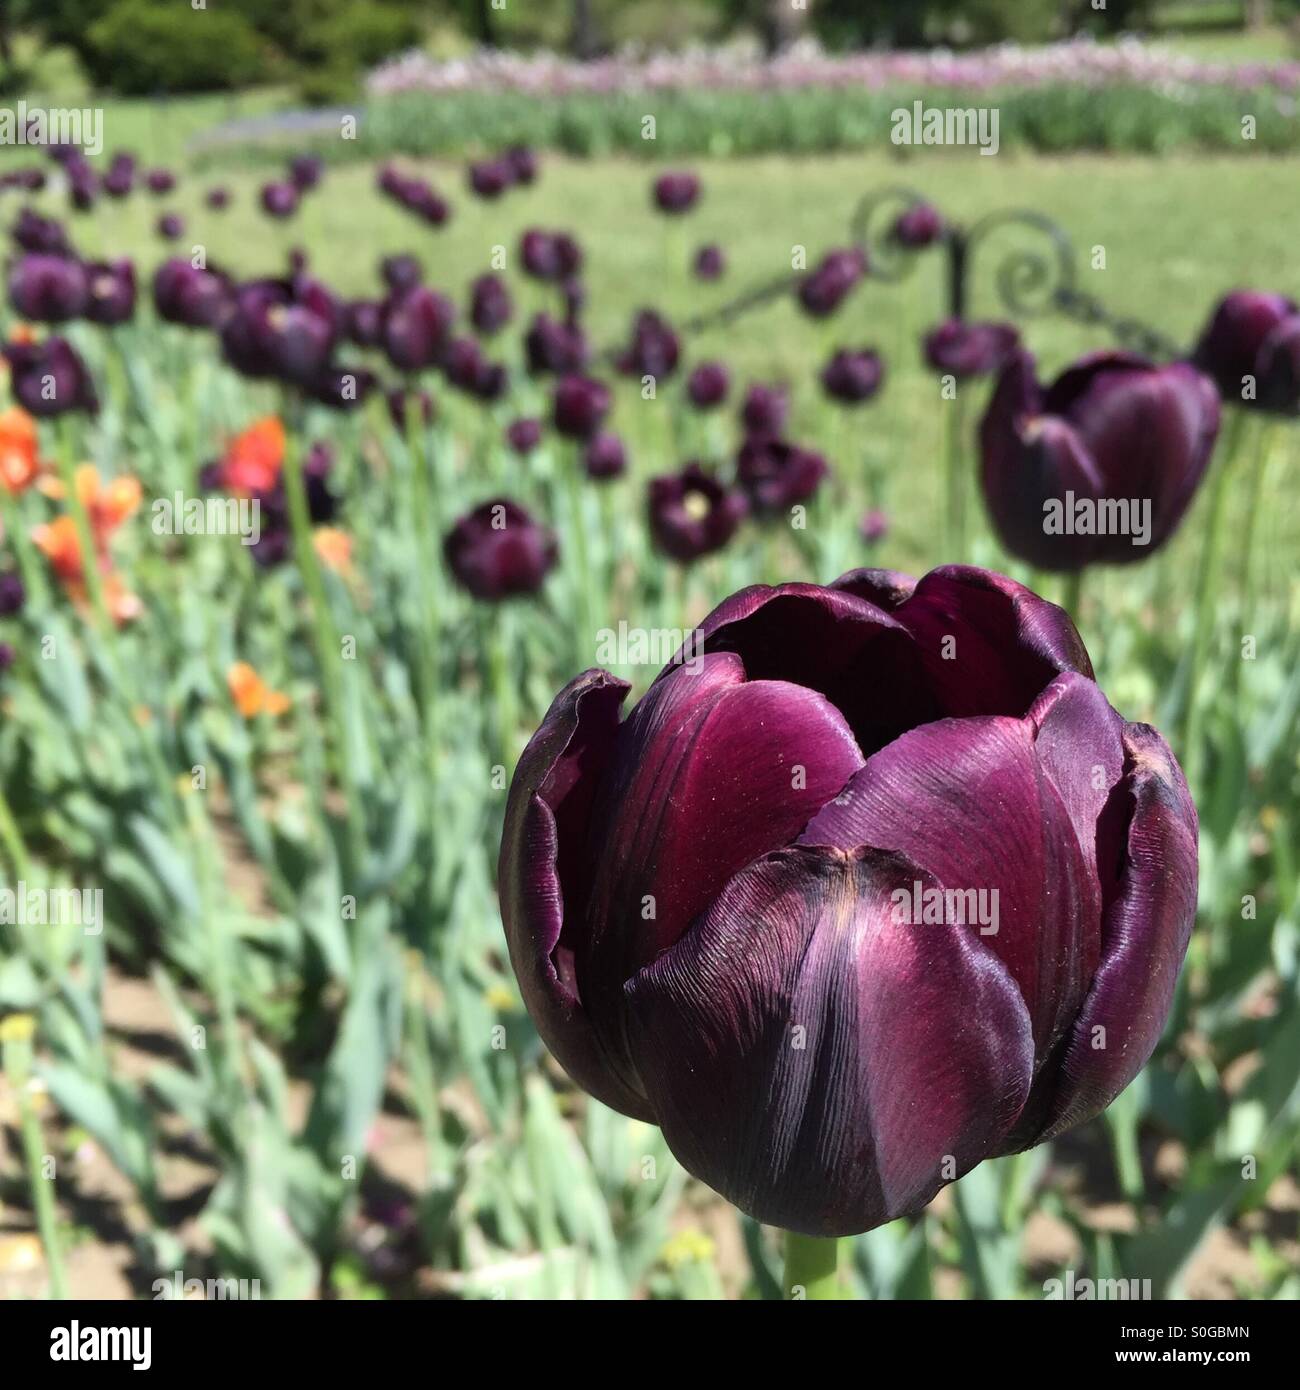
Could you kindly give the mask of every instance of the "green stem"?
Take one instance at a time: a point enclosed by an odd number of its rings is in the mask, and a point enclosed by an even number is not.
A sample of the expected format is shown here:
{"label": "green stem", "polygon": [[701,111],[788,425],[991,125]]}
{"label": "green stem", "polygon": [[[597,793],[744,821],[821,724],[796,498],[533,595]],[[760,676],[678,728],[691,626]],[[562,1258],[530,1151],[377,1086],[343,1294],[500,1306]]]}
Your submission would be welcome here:
{"label": "green stem", "polygon": [[[1255,610],[1258,596],[1259,566],[1257,562],[1255,538],[1258,520],[1264,496],[1264,482],[1273,441],[1276,434],[1276,426],[1271,423],[1258,425],[1248,485],[1245,531],[1242,541],[1243,561],[1241,636],[1254,635]],[[1240,674],[1241,664],[1239,660],[1235,669]]]}
{"label": "green stem", "polygon": [[568,455],[560,461],[568,494],[571,523],[568,538],[573,546],[577,595],[575,611],[578,627],[575,637],[577,669],[588,665],[588,654],[596,640],[596,622],[594,608],[592,574],[584,497],[585,473],[580,445],[574,443],[564,452]]}
{"label": "green stem", "polygon": [[1080,569],[1067,574],[1064,579],[1061,605],[1078,627],[1081,619],[1082,592],[1084,571]]}
{"label": "green stem", "polygon": [[1229,481],[1241,429],[1240,412],[1234,412],[1227,447],[1217,461],[1212,460],[1211,467],[1215,468],[1204,536],[1195,615],[1195,624],[1182,724],[1181,756],[1190,776],[1199,760],[1197,752],[1206,705],[1200,697],[1200,684],[1214,634],[1216,606],[1219,600],[1220,580],[1223,558],[1223,532]]}
{"label": "green stem", "polygon": [[963,388],[959,388],[946,417],[945,468],[947,518],[947,552],[943,563],[966,564],[965,511],[966,480],[964,472],[965,415]]}
{"label": "green stem", "polygon": [[786,1257],[784,1291],[786,1298],[809,1300],[837,1300],[842,1296],[838,1276],[838,1240],[834,1238],[819,1238],[788,1231],[786,1235]]}
{"label": "green stem", "polygon": [[4,1069],[18,1102],[24,1158],[27,1169],[33,1210],[49,1273],[51,1297],[59,1301],[68,1298],[68,1288],[53,1193],[53,1182],[42,1174],[46,1153],[39,1119],[34,1108],[28,1084],[31,1072],[32,1048],[30,1037],[24,1036],[4,1043]]}

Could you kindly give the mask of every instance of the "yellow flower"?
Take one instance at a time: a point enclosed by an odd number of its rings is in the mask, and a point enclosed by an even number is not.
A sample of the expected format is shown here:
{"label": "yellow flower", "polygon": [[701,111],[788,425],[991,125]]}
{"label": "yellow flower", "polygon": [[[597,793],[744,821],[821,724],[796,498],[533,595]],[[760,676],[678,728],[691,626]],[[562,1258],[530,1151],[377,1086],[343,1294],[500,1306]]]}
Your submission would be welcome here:
{"label": "yellow flower", "polygon": [[693,1263],[707,1263],[713,1260],[715,1253],[715,1245],[712,1239],[697,1228],[687,1228],[673,1235],[665,1244],[661,1252],[662,1261],[672,1269]]}

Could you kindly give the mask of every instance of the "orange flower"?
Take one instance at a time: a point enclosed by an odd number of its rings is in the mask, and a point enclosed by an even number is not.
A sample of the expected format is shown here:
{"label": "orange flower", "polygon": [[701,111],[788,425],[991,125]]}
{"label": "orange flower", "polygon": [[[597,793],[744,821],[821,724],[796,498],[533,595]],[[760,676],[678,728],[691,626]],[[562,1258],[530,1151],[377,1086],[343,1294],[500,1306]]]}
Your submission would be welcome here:
{"label": "orange flower", "polygon": [[271,491],[279,480],[286,444],[284,427],[276,416],[268,416],[257,421],[239,434],[231,441],[222,460],[221,475],[223,486],[236,496],[250,496]]}
{"label": "orange flower", "polygon": [[319,558],[329,568],[341,574],[346,574],[350,571],[351,557],[351,538],[344,530],[332,527],[320,527],[313,533],[313,543]]}
{"label": "orange flower", "polygon": [[88,514],[97,545],[103,546],[114,531],[135,512],[141,501],[142,491],[140,481],[129,474],[113,478],[105,487],[101,487],[99,476],[94,466],[86,463],[76,470],[74,479],[77,495]]}
{"label": "orange flower", "polygon": [[0,484],[12,494],[21,493],[32,484],[40,470],[36,422],[33,418],[19,407],[13,406],[0,412]]}
{"label": "orange flower", "polygon": [[84,577],[82,560],[76,526],[71,516],[64,515],[58,517],[52,522],[38,526],[32,532],[32,540],[49,561],[56,574],[67,583],[80,583]]}
{"label": "orange flower", "polygon": [[277,716],[287,711],[290,706],[290,701],[287,695],[269,688],[251,665],[243,661],[233,664],[227,673],[227,683],[238,712],[247,719],[262,713],[272,716]]}

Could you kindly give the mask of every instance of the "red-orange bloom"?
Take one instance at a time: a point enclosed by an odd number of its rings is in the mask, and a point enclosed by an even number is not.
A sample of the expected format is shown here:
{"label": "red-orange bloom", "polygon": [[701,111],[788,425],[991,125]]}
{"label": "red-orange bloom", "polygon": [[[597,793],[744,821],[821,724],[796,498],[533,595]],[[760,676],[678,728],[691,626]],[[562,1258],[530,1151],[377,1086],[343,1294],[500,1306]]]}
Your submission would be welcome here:
{"label": "red-orange bloom", "polygon": [[36,422],[32,416],[16,405],[0,411],[0,484],[12,494],[22,493],[34,482],[40,470]]}
{"label": "red-orange bloom", "polygon": [[287,712],[291,703],[288,696],[267,686],[255,669],[249,663],[240,661],[233,664],[227,672],[227,684],[236,707],[241,716],[248,719],[264,713],[271,717]]}
{"label": "red-orange bloom", "polygon": [[274,415],[256,421],[231,441],[221,462],[221,481],[226,490],[237,496],[251,496],[268,492],[274,488],[279,479],[285,453],[286,439],[282,422]]}

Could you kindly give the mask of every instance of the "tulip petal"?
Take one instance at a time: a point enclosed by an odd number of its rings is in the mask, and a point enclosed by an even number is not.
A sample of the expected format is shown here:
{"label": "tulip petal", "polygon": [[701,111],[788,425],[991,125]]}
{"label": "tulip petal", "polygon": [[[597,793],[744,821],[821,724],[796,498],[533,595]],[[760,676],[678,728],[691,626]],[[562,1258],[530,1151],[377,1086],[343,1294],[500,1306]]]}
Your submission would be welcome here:
{"label": "tulip petal", "polygon": [[1031,722],[992,716],[961,720],[944,720],[913,730],[873,756],[843,791],[812,820],[799,843],[851,850],[867,844],[906,855],[949,889],[965,895],[960,905],[968,930],[979,933],[1014,977],[1029,1010],[1038,1057],[1044,1057],[1073,1020],[1090,984],[1099,956],[1101,896],[1077,842],[1065,805],[1038,762]]}
{"label": "tulip petal", "polygon": [[675,942],[732,875],[759,856],[791,843],[819,808],[862,766],[862,757],[843,717],[821,694],[803,687],[776,681],[747,681],[740,659],[730,652],[704,656],[698,669],[680,667],[656,683],[625,721],[592,817],[590,862],[598,865],[589,910],[585,953],[578,957],[583,996],[598,1015],[600,998],[617,999],[625,981],[658,953]]}
{"label": "tulip petal", "polygon": [[929,687],[922,661],[907,630],[885,610],[845,589],[793,583],[774,587],[753,586],[730,597],[702,621],[699,630],[706,651],[734,651],[742,657],[750,680],[788,680],[821,692],[844,714],[864,754],[885,745],[899,734],[942,713]]}
{"label": "tulip petal", "polygon": [[1089,656],[1068,614],[1007,577],[974,567],[946,566],[931,571],[919,581],[912,596],[893,614],[915,637],[932,687],[944,714],[953,716],[996,715],[1023,716],[1043,688],[1060,672],[1072,670],[1093,677]]}
{"label": "tulip petal", "polygon": [[1098,1114],[1134,1079],[1151,1056],[1163,1030],[1195,918],[1197,895],[1197,816],[1183,774],[1162,736],[1145,724],[1127,724],[1124,731],[1125,777],[1114,792],[1131,810],[1118,889],[1103,918],[1102,960],[1067,1044],[1062,1048],[1057,1088],[1044,1125],[1034,1136],[1021,1136],[1021,1147],[1041,1142]]}
{"label": "tulip petal", "polygon": [[868,849],[852,854],[796,847],[771,854],[738,873],[684,938],[626,984],[625,995],[635,1062],[671,1149],[689,1170],[758,1220],[813,1235],[852,1235],[923,1207],[943,1183],[967,1170],[998,1145],[1022,1106],[1031,1078],[1032,1048],[1024,1005],[1005,968],[977,937],[960,928],[907,926],[896,920],[895,893],[911,895],[914,882],[935,883],[904,858]]}
{"label": "tulip petal", "polygon": [[498,890],[511,961],[528,1010],[549,1050],[580,1086],[615,1109],[642,1119],[652,1118],[643,1099],[630,1090],[604,1060],[574,978],[572,930],[581,923],[584,902],[582,857],[596,782],[612,752],[619,727],[618,714],[629,685],[601,670],[589,670],[560,692],[520,759],[509,794],[498,873]]}
{"label": "tulip petal", "polygon": [[860,568],[843,574],[828,587],[834,590],[848,592],[888,612],[892,612],[914,592],[917,581],[912,577],[902,573],[879,568]]}

